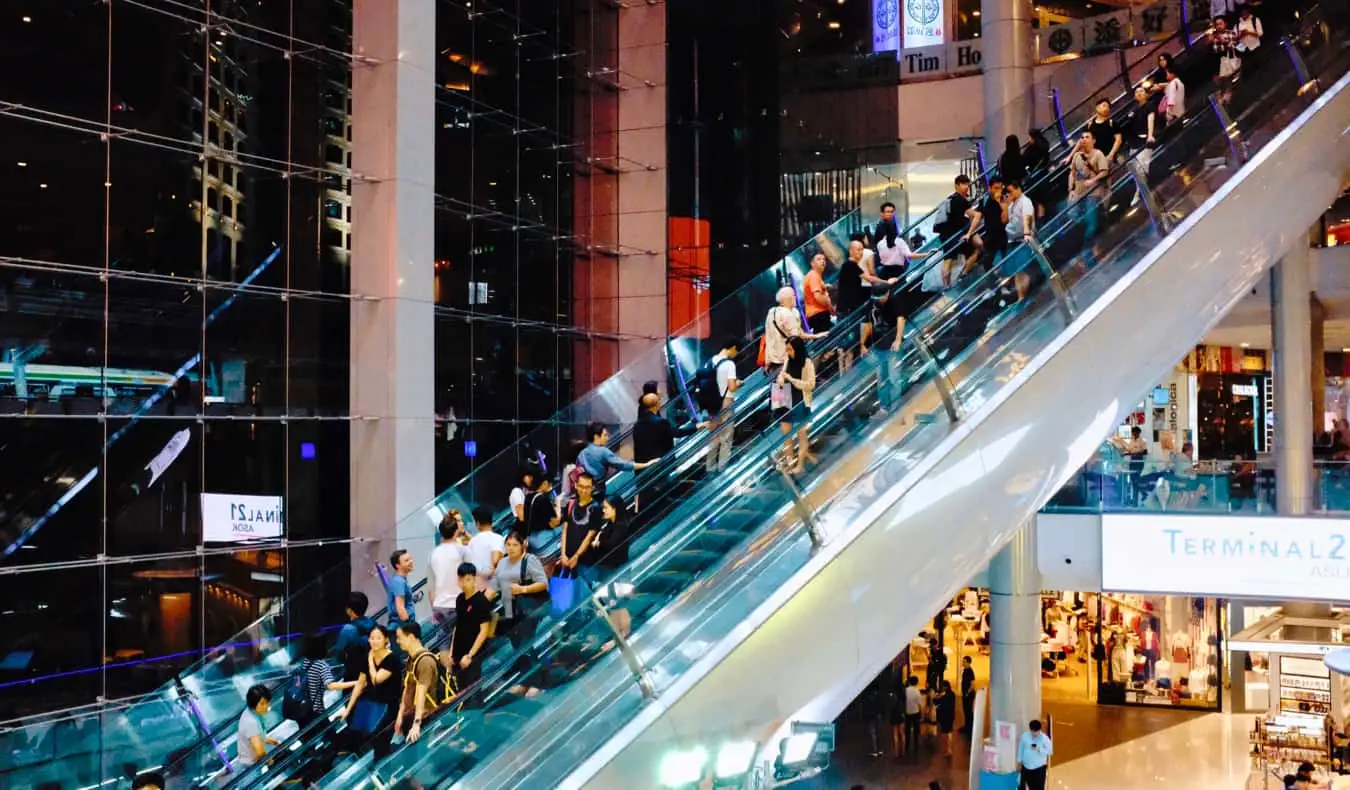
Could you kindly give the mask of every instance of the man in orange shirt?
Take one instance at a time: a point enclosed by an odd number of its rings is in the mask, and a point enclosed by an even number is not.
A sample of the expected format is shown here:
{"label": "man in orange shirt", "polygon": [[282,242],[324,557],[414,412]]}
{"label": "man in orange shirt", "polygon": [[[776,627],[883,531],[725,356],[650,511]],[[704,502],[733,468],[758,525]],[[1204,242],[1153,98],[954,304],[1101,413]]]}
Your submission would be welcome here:
{"label": "man in orange shirt", "polygon": [[819,334],[828,333],[831,327],[834,308],[828,293],[823,277],[827,262],[826,256],[818,251],[813,257],[810,264],[810,270],[803,280],[803,298],[807,323],[812,333]]}

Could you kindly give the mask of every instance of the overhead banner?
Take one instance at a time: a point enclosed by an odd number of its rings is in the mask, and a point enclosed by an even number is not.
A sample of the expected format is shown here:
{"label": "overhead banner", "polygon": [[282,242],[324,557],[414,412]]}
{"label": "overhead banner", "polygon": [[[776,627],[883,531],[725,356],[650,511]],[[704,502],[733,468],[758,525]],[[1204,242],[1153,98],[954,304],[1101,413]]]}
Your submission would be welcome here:
{"label": "overhead banner", "polygon": [[1141,514],[1103,514],[1102,519],[1102,588],[1109,591],[1265,599],[1303,599],[1323,601],[1350,600],[1350,520],[1309,517],[1302,518]]}
{"label": "overhead banner", "polygon": [[943,0],[901,0],[903,25],[902,44],[905,49],[939,46],[945,43],[945,12]]}
{"label": "overhead banner", "polygon": [[873,38],[872,53],[891,52],[898,52],[901,48],[899,0],[872,0]]}
{"label": "overhead banner", "polygon": [[201,493],[201,506],[204,543],[241,542],[281,538],[284,534],[284,515],[283,498],[279,496],[265,496]]}

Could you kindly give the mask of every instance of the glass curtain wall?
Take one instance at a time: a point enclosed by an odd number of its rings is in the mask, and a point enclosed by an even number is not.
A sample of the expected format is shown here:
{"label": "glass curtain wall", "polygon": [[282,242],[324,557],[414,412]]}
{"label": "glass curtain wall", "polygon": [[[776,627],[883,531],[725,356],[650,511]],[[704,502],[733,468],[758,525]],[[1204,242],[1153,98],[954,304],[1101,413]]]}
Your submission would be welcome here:
{"label": "glass curtain wall", "polygon": [[[573,325],[572,305],[574,109],[577,88],[574,32],[580,11],[571,0],[492,0],[470,4],[457,0],[438,0],[436,219],[436,399],[438,414],[437,489],[444,489],[471,471],[476,460],[493,456],[573,400],[571,361],[574,344],[587,338],[583,329]],[[508,490],[473,492],[478,501],[504,508]]]}
{"label": "glass curtain wall", "polygon": [[[341,0],[8,0],[0,24],[0,203],[6,231],[0,236],[0,708],[3,719],[133,695],[158,687],[209,647],[226,641],[300,585],[346,559],[348,547],[316,544],[348,536],[348,331],[350,2]],[[332,589],[307,612],[287,612],[289,629],[340,616],[347,589]],[[265,539],[244,549],[235,541],[242,536]]]}

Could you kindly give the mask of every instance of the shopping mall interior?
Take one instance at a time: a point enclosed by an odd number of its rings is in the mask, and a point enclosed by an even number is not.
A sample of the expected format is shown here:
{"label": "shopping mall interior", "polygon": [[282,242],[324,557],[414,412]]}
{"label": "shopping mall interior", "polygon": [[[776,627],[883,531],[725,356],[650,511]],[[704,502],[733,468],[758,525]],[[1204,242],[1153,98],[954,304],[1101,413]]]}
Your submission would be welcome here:
{"label": "shopping mall interior", "polygon": [[0,7],[0,331],[0,789],[325,788],[1014,788],[1072,790],[1188,786],[1233,790],[1350,787],[1350,370],[1350,0],[214,0],[5,0]]}

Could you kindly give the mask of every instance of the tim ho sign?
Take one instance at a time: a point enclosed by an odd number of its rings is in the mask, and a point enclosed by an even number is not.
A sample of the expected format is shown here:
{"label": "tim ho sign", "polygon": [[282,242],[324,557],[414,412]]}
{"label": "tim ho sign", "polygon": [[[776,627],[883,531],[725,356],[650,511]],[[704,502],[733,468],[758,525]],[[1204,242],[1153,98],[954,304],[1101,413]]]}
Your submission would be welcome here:
{"label": "tim ho sign", "polygon": [[282,496],[264,496],[203,493],[201,499],[203,542],[243,542],[284,537],[284,506]]}
{"label": "tim ho sign", "polygon": [[955,42],[946,45],[903,50],[899,54],[901,81],[979,72],[983,67],[982,42],[978,39]]}

